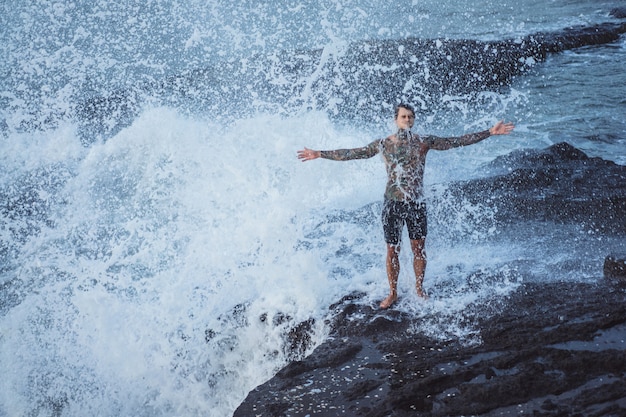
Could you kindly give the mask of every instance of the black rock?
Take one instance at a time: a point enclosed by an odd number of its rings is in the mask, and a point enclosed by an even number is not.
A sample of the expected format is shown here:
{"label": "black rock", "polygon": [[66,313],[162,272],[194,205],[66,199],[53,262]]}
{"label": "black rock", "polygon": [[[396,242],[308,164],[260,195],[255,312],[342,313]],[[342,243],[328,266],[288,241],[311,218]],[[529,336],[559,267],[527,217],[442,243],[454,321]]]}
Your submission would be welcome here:
{"label": "black rock", "polygon": [[548,221],[562,223],[574,223],[586,226],[588,229],[605,233],[626,233],[626,167],[600,158],[590,158],[583,152],[566,143],[559,143],[542,150],[520,150],[494,160],[485,170],[483,178],[451,184],[446,193],[438,198],[445,202],[455,202],[459,205],[470,203],[491,207],[494,213],[493,221],[503,224],[511,224],[521,220]]}
{"label": "black rock", "polygon": [[626,256],[609,255],[605,258],[604,267],[604,276],[608,278],[616,278],[626,280]]}
{"label": "black rock", "polygon": [[[537,416],[578,415],[626,415],[626,291],[605,282],[598,284],[570,283],[524,284],[501,304],[496,314],[486,314],[480,309],[470,309],[467,319],[476,323],[480,332],[481,344],[465,344],[455,340],[445,341],[432,339],[410,330],[416,323],[417,318],[395,311],[384,311],[350,301],[334,305],[331,337],[303,361],[290,365],[269,381],[253,390],[234,413],[234,417],[263,416],[430,416],[533,415]],[[376,332],[369,331],[374,325]]]}
{"label": "black rock", "polygon": [[618,18],[626,18],[626,8],[622,7],[618,8],[615,8],[610,11],[610,16],[612,16]]}

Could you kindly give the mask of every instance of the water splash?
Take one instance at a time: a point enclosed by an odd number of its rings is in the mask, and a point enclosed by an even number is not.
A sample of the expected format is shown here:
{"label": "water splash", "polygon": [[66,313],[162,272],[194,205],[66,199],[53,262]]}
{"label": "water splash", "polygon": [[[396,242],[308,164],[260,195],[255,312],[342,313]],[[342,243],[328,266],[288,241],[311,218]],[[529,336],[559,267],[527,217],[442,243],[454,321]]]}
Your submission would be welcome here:
{"label": "water splash", "polygon": [[[2,147],[0,170],[0,366],[5,377],[0,395],[0,415],[229,415],[253,386],[262,382],[286,362],[305,354],[325,337],[324,318],[328,306],[353,290],[368,293],[363,302],[376,303],[385,295],[384,256],[379,210],[386,177],[379,159],[342,164],[324,161],[301,164],[295,157],[295,149],[353,147],[389,133],[391,113],[379,112],[366,123],[337,109],[367,99],[368,84],[356,86],[333,76],[337,60],[348,56],[350,42],[404,37],[497,39],[512,32],[518,35],[598,18],[597,3],[565,14],[560,3],[549,13],[532,1],[514,9],[511,4],[484,2],[474,8],[455,2],[408,2],[394,5],[371,1],[325,1],[297,6],[281,1],[266,5],[248,2],[76,2],[66,4],[29,2],[2,6],[2,41],[0,47],[7,59],[0,63],[0,139]],[[499,229],[473,227],[492,218],[488,206],[450,206],[443,183],[473,176],[478,165],[513,148],[549,144],[552,139],[535,131],[545,123],[524,84],[505,92],[445,96],[436,110],[428,107],[418,84],[409,80],[400,89],[422,109],[415,131],[445,135],[486,128],[498,116],[520,119],[523,136],[514,143],[497,140],[463,150],[429,155],[426,182],[432,199],[433,239],[429,239],[429,267],[425,284],[434,301],[425,307],[415,303],[408,248],[403,249],[399,307],[426,319],[419,332],[480,341],[471,324],[448,319],[474,303],[499,298],[524,278],[519,272],[542,255],[502,238]],[[537,271],[570,271],[581,266],[570,262],[569,251],[537,238],[538,251],[549,247],[550,260],[534,264]],[[79,115],[90,99],[107,112],[99,119],[88,130]],[[577,253],[584,253],[590,241],[571,230]],[[338,87],[350,90],[353,98],[341,104],[331,92]],[[493,25],[464,23],[488,16],[498,21]],[[215,65],[238,69],[213,78]],[[284,80],[286,66],[295,71],[294,79]],[[257,89],[257,97],[247,97],[248,84]]]}

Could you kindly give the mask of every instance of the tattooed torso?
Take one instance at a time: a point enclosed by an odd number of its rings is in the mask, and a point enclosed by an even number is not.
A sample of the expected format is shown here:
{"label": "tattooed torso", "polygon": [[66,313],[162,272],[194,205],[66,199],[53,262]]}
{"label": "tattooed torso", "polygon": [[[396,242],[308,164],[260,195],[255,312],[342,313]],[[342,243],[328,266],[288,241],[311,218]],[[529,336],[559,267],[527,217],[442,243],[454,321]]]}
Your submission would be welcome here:
{"label": "tattooed torso", "polygon": [[397,134],[388,137],[384,139],[374,141],[366,146],[359,148],[322,151],[320,157],[328,159],[342,161],[346,160],[370,158],[377,154],[381,153],[385,163],[388,179],[385,191],[385,199],[400,201],[420,201],[423,197],[423,178],[427,152],[431,149],[444,150],[476,143],[490,136],[489,131],[479,132],[458,137],[444,138],[433,136],[421,136],[405,130],[399,130]]}
{"label": "tattooed torso", "polygon": [[417,201],[422,198],[423,178],[426,159],[426,154],[429,149],[424,141],[417,135],[405,131],[391,136],[381,141],[381,150],[383,159],[385,163],[388,178],[385,193],[385,198],[390,200],[401,201]]}

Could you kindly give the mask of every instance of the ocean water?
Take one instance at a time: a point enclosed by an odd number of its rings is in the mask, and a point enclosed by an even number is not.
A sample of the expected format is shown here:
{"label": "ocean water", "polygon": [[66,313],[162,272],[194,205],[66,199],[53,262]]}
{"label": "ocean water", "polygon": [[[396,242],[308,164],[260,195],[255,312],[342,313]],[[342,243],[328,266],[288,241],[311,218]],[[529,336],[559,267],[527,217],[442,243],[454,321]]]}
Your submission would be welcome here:
{"label": "ocean water", "polygon": [[[324,65],[301,80],[267,69],[252,79],[218,78],[214,86],[219,100],[207,100],[193,84],[193,75],[230,64],[253,65],[259,57],[280,57],[279,52],[322,50],[322,58],[332,62],[355,41],[409,37],[498,40],[577,25],[616,21],[607,13],[621,1],[403,1],[386,4],[370,0],[302,2],[150,1],[26,1],[0,5],[0,236],[0,416],[229,416],[252,388],[270,378],[282,365],[307,353],[327,337],[324,322],[330,304],[355,291],[366,293],[361,302],[377,304],[387,292],[379,211],[386,177],[380,158],[342,163],[320,160],[301,164],[295,153],[304,146],[328,149],[359,146],[393,131],[392,114],[366,123],[348,113],[336,114],[334,103],[312,105],[316,79],[333,76]],[[524,280],[602,280],[601,263],[608,252],[625,249],[621,239],[579,226],[523,225],[518,231],[479,226],[493,215],[488,205],[452,209],[442,200],[447,182],[479,176],[481,165],[518,148],[541,148],[566,140],[590,154],[626,164],[626,76],[623,70],[625,37],[612,44],[569,51],[552,56],[502,91],[443,97],[436,109],[421,109],[414,131],[449,135],[485,129],[501,118],[517,123],[514,135],[494,138],[468,148],[429,154],[425,184],[433,203],[429,207],[428,266],[425,285],[431,300],[422,303],[414,294],[408,246],[403,248],[399,308],[424,319],[417,330],[438,338],[480,343],[480,333],[461,318],[464,308],[479,303],[498,308],[498,302]],[[248,87],[262,90],[298,84],[293,97],[264,96],[242,101],[238,92]],[[94,115],[85,104],[119,93],[126,104]],[[293,328],[309,328],[311,344],[294,342]],[[368,84],[345,86],[367,97]]]}

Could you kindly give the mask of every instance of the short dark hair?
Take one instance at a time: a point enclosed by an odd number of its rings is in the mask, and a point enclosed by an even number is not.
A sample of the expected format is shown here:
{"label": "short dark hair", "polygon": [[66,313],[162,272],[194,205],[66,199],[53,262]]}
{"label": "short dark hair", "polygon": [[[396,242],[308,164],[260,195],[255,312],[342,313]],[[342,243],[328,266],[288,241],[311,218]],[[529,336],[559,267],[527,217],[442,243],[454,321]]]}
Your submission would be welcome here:
{"label": "short dark hair", "polygon": [[413,107],[411,105],[403,103],[399,103],[401,104],[396,105],[395,110],[394,119],[397,119],[399,112],[400,108],[403,108],[409,111],[415,116],[415,111]]}

